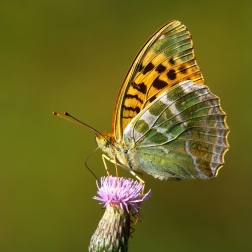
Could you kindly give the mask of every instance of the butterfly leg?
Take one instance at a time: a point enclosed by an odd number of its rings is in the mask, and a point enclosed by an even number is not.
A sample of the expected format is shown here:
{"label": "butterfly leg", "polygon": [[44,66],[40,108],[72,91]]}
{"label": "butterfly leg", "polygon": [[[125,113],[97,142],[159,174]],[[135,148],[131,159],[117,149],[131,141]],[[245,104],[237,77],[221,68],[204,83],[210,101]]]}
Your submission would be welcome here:
{"label": "butterfly leg", "polygon": [[118,168],[116,160],[116,156],[114,156],[114,162],[116,170],[116,175],[118,179]]}
{"label": "butterfly leg", "polygon": [[145,185],[145,181],[138,176],[132,169],[130,172],[130,173],[143,184],[142,195],[144,193]]}
{"label": "butterfly leg", "polygon": [[106,160],[111,161],[109,162],[114,163],[114,160],[110,158],[104,154],[102,154],[102,158],[104,165],[106,171],[108,176],[110,176],[110,174],[107,167]]}
{"label": "butterfly leg", "polygon": [[[143,186],[142,191],[142,196],[144,193],[145,185],[145,181],[139,177],[136,173],[137,172],[134,172],[131,168],[130,172],[134,177],[140,181],[141,184],[142,182]],[[140,210],[137,214],[136,212],[135,218],[136,218],[134,222],[134,226],[135,225],[138,223],[140,216]],[[139,203],[139,208],[141,204],[142,203]]]}
{"label": "butterfly leg", "polygon": [[[110,174],[107,167],[106,160],[110,161],[111,163],[115,164],[116,168],[116,175],[118,178],[118,173],[117,164],[114,156],[114,159],[110,158],[104,154],[102,154],[102,158],[105,168],[106,171],[108,176],[110,176]],[[142,193],[144,192],[145,186],[145,181],[142,179],[141,179],[131,168],[130,173],[143,184],[143,188]]]}
{"label": "butterfly leg", "polygon": [[130,172],[135,178],[136,178],[144,185],[145,185],[145,181],[138,176],[132,169]]}
{"label": "butterfly leg", "polygon": [[105,160],[107,160],[114,164],[115,164],[116,170],[116,175],[118,178],[118,167],[116,161],[116,157],[113,158],[115,159],[110,158],[104,154],[102,154],[102,158],[106,171],[109,177],[110,175],[110,174],[108,170],[107,165]]}

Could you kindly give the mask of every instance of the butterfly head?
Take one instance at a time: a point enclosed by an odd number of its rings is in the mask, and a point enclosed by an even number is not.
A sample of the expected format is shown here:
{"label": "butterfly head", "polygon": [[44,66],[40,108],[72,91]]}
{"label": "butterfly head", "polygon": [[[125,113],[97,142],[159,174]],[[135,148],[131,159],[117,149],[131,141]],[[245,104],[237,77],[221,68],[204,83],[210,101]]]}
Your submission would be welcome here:
{"label": "butterfly head", "polygon": [[104,133],[106,134],[96,134],[96,140],[99,148],[109,156],[110,158],[115,159],[118,165],[122,166],[127,169],[129,168],[128,166],[128,162],[127,151],[124,146],[120,143],[117,143],[113,135],[108,134]]}
{"label": "butterfly head", "polygon": [[103,152],[107,153],[109,157],[113,156],[112,151],[112,139],[109,135],[101,134],[96,134],[96,141],[98,145],[98,146]]}

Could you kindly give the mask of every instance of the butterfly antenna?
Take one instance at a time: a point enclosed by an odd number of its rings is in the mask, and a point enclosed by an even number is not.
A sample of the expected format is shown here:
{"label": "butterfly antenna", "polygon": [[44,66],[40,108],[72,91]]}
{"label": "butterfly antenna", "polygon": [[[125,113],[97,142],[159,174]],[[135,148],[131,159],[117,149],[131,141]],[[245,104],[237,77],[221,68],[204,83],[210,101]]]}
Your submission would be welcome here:
{"label": "butterfly antenna", "polygon": [[[56,112],[52,112],[52,114],[66,120],[76,124],[80,126],[86,127],[87,128],[93,131],[97,134],[103,137],[101,133],[96,130],[92,127],[85,123],[84,123],[71,115],[67,112],[64,112],[64,115],[66,116],[63,116]],[[69,117],[73,119],[74,120],[72,120],[66,117]]]}
{"label": "butterfly antenna", "polygon": [[[69,113],[65,112],[64,113],[65,116],[63,116],[56,112],[52,112],[52,114],[68,121],[76,124],[80,126],[86,127],[86,128],[90,129],[96,133],[102,136],[103,135],[96,130],[90,126],[82,122],[76,118],[70,115]],[[88,167],[87,162],[87,161],[92,154],[97,150],[100,148],[98,147],[89,155],[88,155],[84,162],[86,167],[91,174],[95,177],[99,184],[100,186],[100,182],[98,178],[90,168]],[[70,119],[66,117],[67,116],[73,119],[73,120]]]}
{"label": "butterfly antenna", "polygon": [[94,152],[96,152],[99,148],[98,146],[92,153],[87,156],[84,162],[86,167],[91,174],[95,177],[99,184],[99,186],[101,186],[100,181],[98,178],[90,168],[88,167],[87,162],[87,161],[92,154],[93,156]]}

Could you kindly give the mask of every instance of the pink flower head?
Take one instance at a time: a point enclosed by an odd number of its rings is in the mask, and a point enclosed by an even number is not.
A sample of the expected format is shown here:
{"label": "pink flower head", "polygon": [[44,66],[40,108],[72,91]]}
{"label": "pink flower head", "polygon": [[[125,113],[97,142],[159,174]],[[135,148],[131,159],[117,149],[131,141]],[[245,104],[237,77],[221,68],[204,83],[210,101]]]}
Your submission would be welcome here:
{"label": "pink flower head", "polygon": [[102,177],[100,187],[97,180],[96,182],[98,190],[98,196],[92,197],[97,200],[106,207],[115,205],[116,206],[120,206],[121,209],[125,209],[129,212],[137,213],[140,207],[140,203],[147,199],[151,197],[151,189],[144,195],[142,192],[144,185],[138,181],[132,179],[128,179],[121,177],[114,177],[110,176],[106,177]]}

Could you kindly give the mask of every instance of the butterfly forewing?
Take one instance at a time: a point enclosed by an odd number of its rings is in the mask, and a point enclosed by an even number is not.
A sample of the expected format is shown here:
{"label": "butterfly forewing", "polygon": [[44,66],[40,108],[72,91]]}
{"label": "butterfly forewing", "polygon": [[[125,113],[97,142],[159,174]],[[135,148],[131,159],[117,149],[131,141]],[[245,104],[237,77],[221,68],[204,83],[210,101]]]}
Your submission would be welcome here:
{"label": "butterfly forewing", "polygon": [[158,30],[146,43],[137,55],[126,76],[118,96],[114,113],[112,126],[114,135],[117,142],[121,142],[122,138],[123,132],[126,127],[134,117],[160,95],[168,90],[173,86],[185,80],[190,80],[195,83],[200,84],[204,84],[203,77],[197,64],[195,58],[191,36],[186,27],[180,21],[171,21]]}

